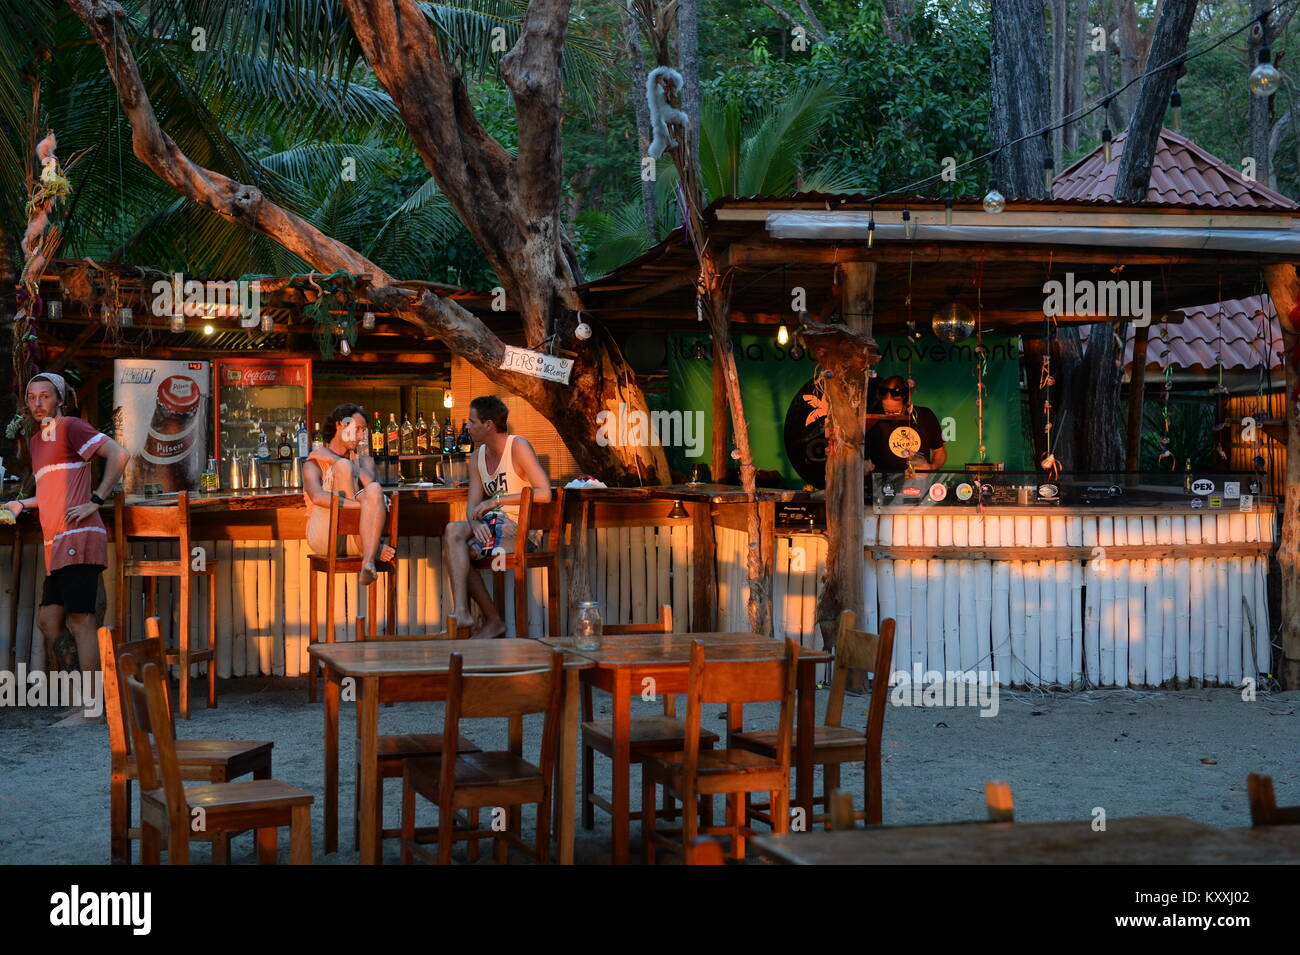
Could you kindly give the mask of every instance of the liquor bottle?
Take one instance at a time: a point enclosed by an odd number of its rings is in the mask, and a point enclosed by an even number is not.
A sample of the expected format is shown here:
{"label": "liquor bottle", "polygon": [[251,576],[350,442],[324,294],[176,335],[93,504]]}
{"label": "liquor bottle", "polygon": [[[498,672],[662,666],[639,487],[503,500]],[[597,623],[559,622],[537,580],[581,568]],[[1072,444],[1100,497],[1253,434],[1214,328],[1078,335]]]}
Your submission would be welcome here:
{"label": "liquor bottle", "polygon": [[467,426],[467,419],[463,424],[458,440],[458,449],[460,453],[465,454],[471,453],[473,449],[473,442]]}
{"label": "liquor bottle", "polygon": [[278,434],[277,449],[277,454],[280,459],[286,462],[294,456],[294,446],[287,430]]}
{"label": "liquor bottle", "polygon": [[305,419],[300,419],[299,427],[297,433],[297,456],[301,458],[307,457],[310,451],[309,437],[306,425]]}
{"label": "liquor bottle", "polygon": [[421,413],[418,417],[415,427],[415,437],[416,453],[420,455],[425,455],[429,453],[429,429]]}
{"label": "liquor bottle", "polygon": [[200,490],[206,492],[216,492],[219,488],[216,458],[209,458],[206,467],[200,477]]}
{"label": "liquor bottle", "polygon": [[414,430],[409,418],[409,414],[404,414],[400,429],[400,446],[401,454],[406,455],[411,455],[415,453]]}
{"label": "liquor bottle", "polygon": [[261,460],[269,460],[271,456],[271,449],[268,443],[267,436],[265,432],[259,429],[257,433],[258,437],[258,443],[255,453],[257,458]]}
{"label": "liquor bottle", "polygon": [[376,413],[370,437],[371,456],[375,459],[377,466],[381,466],[385,455],[385,445],[383,428],[378,414]]}
{"label": "liquor bottle", "polygon": [[450,413],[444,426],[441,445],[442,449],[445,453],[454,453],[457,449],[457,434],[453,425]]}
{"label": "liquor bottle", "polygon": [[400,452],[400,427],[397,422],[395,417],[395,413],[390,412],[389,420],[386,429],[386,447],[387,455],[391,458],[396,458]]}

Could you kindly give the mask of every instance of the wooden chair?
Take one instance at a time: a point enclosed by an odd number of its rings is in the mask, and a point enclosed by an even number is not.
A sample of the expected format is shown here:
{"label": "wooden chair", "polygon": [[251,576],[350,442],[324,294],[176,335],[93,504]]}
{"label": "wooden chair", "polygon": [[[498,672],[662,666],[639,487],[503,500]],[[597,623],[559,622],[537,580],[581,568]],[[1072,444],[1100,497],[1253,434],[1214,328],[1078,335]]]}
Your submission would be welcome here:
{"label": "wooden chair", "polygon": [[[377,739],[377,760],[378,766],[375,807],[377,815],[377,825],[381,839],[395,838],[401,835],[401,828],[384,828],[382,815],[384,780],[402,777],[403,764],[406,759],[439,756],[443,753],[443,736],[439,734],[380,734]],[[468,633],[460,635],[454,630],[452,618],[448,618],[448,630],[441,634],[422,634],[402,635],[390,633],[377,640],[372,637],[369,642],[398,642],[437,639],[468,639]],[[354,814],[354,844],[359,850],[360,840],[361,791],[359,786],[354,788],[355,795]],[[479,746],[462,736],[458,744],[458,753],[480,752]],[[367,640],[365,618],[357,617],[355,639],[359,641]],[[355,779],[361,779],[361,768],[359,762],[355,764]],[[470,823],[477,826],[477,811],[471,814]],[[471,845],[471,857],[476,857],[477,843]]]}
{"label": "wooden chair", "polygon": [[985,788],[988,822],[1014,822],[1014,800],[1010,784],[1003,782],[988,781]]}
{"label": "wooden chair", "polygon": [[[549,861],[553,769],[559,742],[564,654],[555,650],[549,667],[508,673],[463,674],[463,655],[454,652],[450,658],[448,694],[445,711],[443,756],[404,761],[401,863],[409,864],[415,854],[428,863],[450,864],[453,836],[466,839],[495,838],[496,861],[506,863],[510,844],[522,849],[541,865]],[[457,809],[491,808],[493,812],[529,803],[538,803],[535,843],[530,849],[514,831],[494,828],[454,832]],[[508,751],[459,753],[462,719],[505,717],[510,721],[510,747]],[[439,809],[437,854],[430,854],[416,842],[415,811],[417,793],[434,803]],[[538,763],[525,762],[522,755],[523,716],[536,713],[545,714]],[[456,751],[454,759],[445,756]]]}
{"label": "wooden chair", "polygon": [[[594,827],[594,811],[597,807],[612,815],[613,804],[594,790],[594,754],[599,752],[609,759],[613,758],[614,740],[613,719],[594,719],[592,686],[584,681],[581,688],[582,721],[582,825],[589,830]],[[663,699],[663,716],[633,717],[630,724],[630,764],[642,764],[647,754],[654,751],[677,751],[684,747],[685,723],[676,717],[676,694],[664,694]],[[640,624],[604,625],[603,637],[614,637],[643,634],[667,634],[673,631],[673,618],[671,605],[661,605],[658,621]],[[708,730],[701,730],[701,748],[712,750],[719,740],[718,735]],[[676,816],[666,794],[664,812],[671,817]],[[639,814],[640,810],[633,809],[632,814]]]}
{"label": "wooden chair", "polygon": [[[214,592],[217,561],[206,558],[201,571],[193,568],[188,492],[180,491],[175,506],[127,506],[123,492],[116,495],[114,505],[115,540],[118,564],[115,630],[125,637],[129,602],[128,578],[143,577],[146,617],[156,617],[157,578],[174,577],[179,579],[179,592],[177,651],[166,653],[166,664],[179,664],[179,708],[182,719],[190,719],[190,664],[208,662],[208,708],[216,708],[216,662],[217,632],[215,623],[216,597]],[[207,636],[205,649],[192,649],[190,598],[193,579],[201,576],[208,577]],[[129,559],[129,541],[133,539],[178,541],[178,559]]]}
{"label": "wooden chair", "polygon": [[[359,535],[360,508],[340,508],[340,494],[331,494],[327,539],[336,542],[327,555],[309,555],[309,644],[319,643],[318,575],[325,575],[325,643],[335,643],[335,591],[337,574],[359,574],[363,564],[362,556],[346,556],[347,537]],[[396,559],[392,562],[376,562],[376,570],[385,576],[386,604],[385,632],[391,635],[395,629],[397,596]],[[384,535],[388,544],[396,548],[397,540],[400,495],[393,494],[390,498]],[[377,611],[377,581],[367,588],[369,632],[373,636]],[[317,700],[317,664],[312,657],[308,669],[310,703]]]}
{"label": "wooden chair", "polygon": [[[891,617],[883,621],[880,635],[854,630],[855,616],[850,610],[840,615],[835,647],[835,664],[824,724],[815,728],[814,745],[814,763],[823,766],[823,793],[814,798],[814,805],[822,805],[827,811],[816,816],[813,821],[829,824],[829,794],[840,785],[840,764],[864,760],[865,809],[854,813],[854,820],[864,819],[869,826],[882,824],[881,749],[884,717],[888,706],[888,682],[893,650],[895,622]],[[874,677],[865,732],[842,726],[848,668],[869,670]],[[735,727],[729,737],[729,745],[774,758],[778,732],[774,730],[744,732]],[[755,817],[771,824],[766,807],[755,806],[751,811]]]}
{"label": "wooden chair", "polygon": [[[547,569],[548,636],[559,635],[560,621],[559,556],[562,542],[562,524],[564,509],[564,489],[553,488],[551,502],[533,503],[533,488],[525,487],[521,493],[514,553],[488,556],[470,561],[473,570],[493,570],[493,600],[504,617],[504,601],[505,573],[512,573],[514,581],[515,631],[517,637],[529,638],[528,571],[541,567]],[[536,552],[529,553],[527,549],[530,532],[541,529],[545,531],[545,540]]]}
{"label": "wooden chair", "polygon": [[721,843],[708,836],[698,838],[688,845],[686,851],[686,865],[725,865],[726,861]]}
{"label": "wooden chair", "polygon": [[[748,828],[749,793],[762,791],[770,794],[774,832],[783,833],[789,828],[789,786],[798,649],[796,641],[786,639],[784,659],[765,661],[706,661],[702,642],[693,641],[688,682],[685,751],[648,754],[643,766],[642,822],[644,862],[654,864],[656,843],[679,850],[691,845],[700,833],[731,835],[731,858],[743,859]],[[760,755],[746,749],[734,748],[701,752],[698,739],[703,704],[720,703],[730,707],[769,701],[781,701],[774,758]],[[660,785],[682,802],[681,842],[675,842],[656,831],[655,786]],[[727,825],[700,827],[696,815],[697,796],[727,795]]]}
{"label": "wooden chair", "polygon": [[1248,774],[1248,796],[1251,810],[1252,826],[1291,825],[1300,824],[1300,806],[1288,807],[1278,807],[1275,794],[1272,777],[1267,775]]}
{"label": "wooden chair", "polygon": [[[131,781],[139,778],[139,772],[133,752],[125,714],[126,703],[117,664],[119,654],[130,653],[138,660],[164,666],[164,657],[157,617],[146,619],[147,640],[127,643],[110,627],[99,627],[98,637],[103,678],[104,705],[110,744],[110,856],[112,864],[130,865],[131,861],[131,839],[140,839],[140,829],[131,827]],[[230,781],[251,773],[254,779],[270,779],[272,772],[272,741],[186,740],[175,742],[179,771],[182,779],[218,783]],[[222,865],[228,861],[230,834],[213,839],[213,860]],[[164,683],[164,699],[168,693]]]}
{"label": "wooden chair", "polygon": [[144,864],[159,864],[164,833],[167,841],[169,864],[188,864],[191,833],[197,831],[213,836],[256,828],[258,863],[275,864],[278,852],[278,827],[289,826],[292,864],[311,864],[311,833],[310,814],[314,796],[272,779],[264,779],[183,786],[161,668],[126,651],[119,659],[141,782],[141,859]]}

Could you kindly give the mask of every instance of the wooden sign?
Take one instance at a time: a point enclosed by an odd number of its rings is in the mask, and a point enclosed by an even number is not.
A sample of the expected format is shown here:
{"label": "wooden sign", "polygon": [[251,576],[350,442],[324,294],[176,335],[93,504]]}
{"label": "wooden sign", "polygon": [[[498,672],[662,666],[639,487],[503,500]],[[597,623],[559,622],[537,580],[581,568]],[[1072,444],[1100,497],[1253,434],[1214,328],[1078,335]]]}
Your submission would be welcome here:
{"label": "wooden sign", "polygon": [[505,345],[500,369],[512,371],[542,379],[568,384],[574,360]]}

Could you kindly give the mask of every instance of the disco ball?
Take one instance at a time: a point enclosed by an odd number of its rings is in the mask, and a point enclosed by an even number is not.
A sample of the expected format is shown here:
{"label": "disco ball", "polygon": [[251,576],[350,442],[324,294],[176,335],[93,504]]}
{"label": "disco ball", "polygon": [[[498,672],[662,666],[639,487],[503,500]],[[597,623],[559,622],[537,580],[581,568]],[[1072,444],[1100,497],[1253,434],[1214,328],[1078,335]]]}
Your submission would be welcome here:
{"label": "disco ball", "polygon": [[932,316],[932,330],[937,337],[946,343],[958,343],[970,337],[975,331],[975,319],[970,309],[958,300],[954,299],[940,305]]}

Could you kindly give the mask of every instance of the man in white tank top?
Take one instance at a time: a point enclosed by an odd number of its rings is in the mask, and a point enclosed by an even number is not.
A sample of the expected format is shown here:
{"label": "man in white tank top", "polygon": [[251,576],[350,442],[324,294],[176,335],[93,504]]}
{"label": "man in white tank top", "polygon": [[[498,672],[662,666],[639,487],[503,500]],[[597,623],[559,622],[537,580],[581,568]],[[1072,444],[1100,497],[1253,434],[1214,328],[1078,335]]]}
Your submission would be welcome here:
{"label": "man in white tank top", "polygon": [[471,402],[467,427],[476,447],[471,456],[471,471],[467,497],[467,521],[448,523],[443,539],[444,557],[452,585],[453,601],[452,614],[458,626],[468,629],[472,624],[469,597],[484,611],[484,626],[474,637],[491,638],[505,636],[505,624],[479,574],[471,571],[470,561],[497,553],[508,554],[514,551],[521,491],[527,486],[534,488],[534,503],[545,503],[551,500],[551,484],[528,440],[507,432],[508,409],[497,396],[480,396]]}

